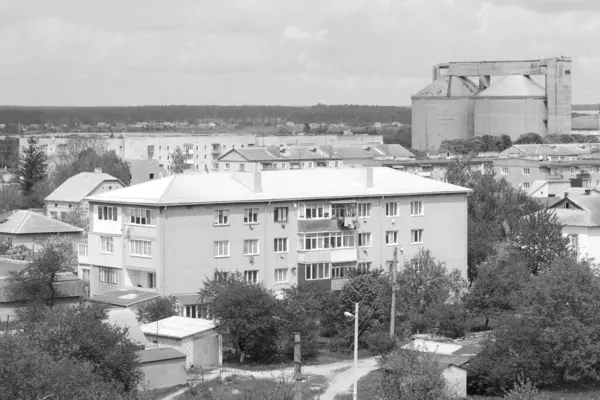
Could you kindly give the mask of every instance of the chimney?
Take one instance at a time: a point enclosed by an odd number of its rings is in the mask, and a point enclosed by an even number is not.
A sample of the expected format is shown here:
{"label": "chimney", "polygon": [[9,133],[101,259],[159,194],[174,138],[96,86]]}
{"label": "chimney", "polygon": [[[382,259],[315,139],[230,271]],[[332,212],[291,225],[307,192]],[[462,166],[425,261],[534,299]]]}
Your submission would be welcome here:
{"label": "chimney", "polygon": [[254,192],[257,193],[258,193],[262,192],[261,173],[260,171],[256,170],[254,173]]}
{"label": "chimney", "polygon": [[102,169],[100,168],[95,168],[94,171],[94,173],[100,174],[102,173]]}
{"label": "chimney", "polygon": [[369,188],[373,188],[374,175],[373,172],[373,167],[370,166],[366,168],[366,187]]}
{"label": "chimney", "polygon": [[569,193],[567,192],[564,193],[564,198],[568,198]]}

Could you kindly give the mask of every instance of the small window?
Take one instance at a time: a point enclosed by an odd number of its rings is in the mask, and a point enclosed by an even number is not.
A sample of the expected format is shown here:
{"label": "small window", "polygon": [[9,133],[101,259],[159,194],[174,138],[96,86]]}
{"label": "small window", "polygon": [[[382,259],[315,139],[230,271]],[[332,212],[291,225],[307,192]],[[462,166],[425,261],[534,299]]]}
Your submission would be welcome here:
{"label": "small window", "polygon": [[287,253],[288,251],[288,238],[275,238],[274,241],[274,252],[277,253]]}
{"label": "small window", "polygon": [[372,236],[370,232],[362,232],[358,234],[358,246],[361,247],[371,247],[372,245]]}
{"label": "small window", "polygon": [[288,282],[288,268],[280,268],[274,270],[274,282],[277,283],[283,283]]}
{"label": "small window", "polygon": [[313,263],[311,264],[305,264],[305,280],[311,280],[330,279],[330,263]]}
{"label": "small window", "polygon": [[151,257],[152,255],[151,241],[143,240],[130,240],[130,255],[136,256],[147,257]]}
{"label": "small window", "polygon": [[251,270],[249,271],[244,271],[244,278],[247,282],[256,284],[258,281],[258,270]]}
{"label": "small window", "polygon": [[99,267],[99,279],[100,283],[116,284],[118,283],[117,278],[117,269],[115,268],[103,267]]}
{"label": "small window", "polygon": [[357,268],[357,272],[362,273],[366,273],[370,271],[371,269],[371,262],[358,262]]}
{"label": "small window", "polygon": [[396,202],[388,202],[387,204],[386,202],[385,208],[386,216],[390,217],[394,217],[398,216],[398,203]]}
{"label": "small window", "polygon": [[226,170],[230,170],[230,163],[225,163],[224,169]]}
{"label": "small window", "polygon": [[358,204],[358,217],[366,218],[371,217],[371,209],[372,207],[370,203],[360,203],[362,204]]}
{"label": "small window", "polygon": [[284,222],[288,222],[288,218],[289,208],[287,207],[275,207],[274,212],[274,222],[279,222],[283,223]]}
{"label": "small window", "polygon": [[245,164],[240,164],[239,166],[239,170],[240,172],[244,172],[245,170]]}
{"label": "small window", "polygon": [[522,185],[523,189],[529,189],[530,187],[530,182],[525,181],[521,183],[523,184]]}
{"label": "small window", "polygon": [[509,167],[502,167],[501,170],[501,174],[504,174],[505,175],[509,173],[508,168]]}
{"label": "small window", "polygon": [[244,223],[247,224],[254,224],[258,223],[258,208],[253,208],[249,209],[245,209],[244,212]]}
{"label": "small window", "polygon": [[526,167],[522,169],[522,174],[525,175],[530,175],[530,168]]}
{"label": "small window", "polygon": [[112,254],[114,249],[113,242],[113,237],[107,236],[102,236],[100,237],[101,241],[101,252],[103,253],[107,253]]}
{"label": "small window", "polygon": [[229,241],[215,241],[214,244],[214,257],[216,258],[220,258],[229,257],[230,253],[230,248]]}
{"label": "small window", "polygon": [[415,230],[411,230],[411,244],[422,244],[423,242],[423,229],[419,229]]}
{"label": "small window", "polygon": [[392,231],[387,231],[386,234],[386,244],[389,245],[397,245],[398,243],[398,231],[396,230]]}
{"label": "small window", "polygon": [[422,201],[412,201],[411,204],[411,216],[420,216],[424,214],[423,205]]}
{"label": "small window", "polygon": [[219,164],[217,163],[213,163],[212,167],[214,170],[218,170]]}
{"label": "small window", "polygon": [[250,239],[248,240],[244,240],[244,255],[258,255],[259,253],[259,240],[257,239]]}
{"label": "small window", "polygon": [[78,243],[78,255],[83,257],[87,257],[88,255],[88,244],[86,243]]}
{"label": "small window", "polygon": [[98,219],[101,220],[108,220],[117,221],[117,207],[111,206],[98,206]]}
{"label": "small window", "polygon": [[214,225],[217,226],[224,226],[229,225],[229,210],[215,210],[214,221]]}
{"label": "small window", "polygon": [[130,215],[129,221],[130,219],[130,224],[137,225],[154,225],[153,216],[153,210],[147,209],[136,208],[132,208],[128,210]]}
{"label": "small window", "polygon": [[149,273],[147,274],[148,282],[148,288],[156,288],[156,273]]}

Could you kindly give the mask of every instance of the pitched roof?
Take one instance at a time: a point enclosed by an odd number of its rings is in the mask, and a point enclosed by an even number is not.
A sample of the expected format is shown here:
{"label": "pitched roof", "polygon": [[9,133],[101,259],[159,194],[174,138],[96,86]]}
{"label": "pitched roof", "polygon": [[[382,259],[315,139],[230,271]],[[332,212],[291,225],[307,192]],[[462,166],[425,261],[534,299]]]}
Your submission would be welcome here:
{"label": "pitched roof", "polygon": [[35,234],[40,233],[68,233],[83,232],[83,229],[79,228],[58,220],[46,216],[40,213],[34,212],[30,210],[18,210],[6,213],[0,217],[0,233],[19,235]]}
{"label": "pitched roof", "polygon": [[147,363],[159,361],[163,361],[182,358],[186,358],[185,354],[173,348],[169,347],[163,347],[159,348],[150,348],[143,350],[139,352],[140,358],[140,363]]}
{"label": "pitched roof", "polygon": [[568,144],[520,144],[514,145],[500,153],[501,156],[507,153],[514,153],[516,151],[521,153],[524,155],[536,156],[540,155],[563,156],[570,156],[590,154],[596,146],[588,143],[570,143]]}
{"label": "pitched roof", "polygon": [[179,316],[173,316],[158,321],[142,325],[140,328],[144,334],[155,335],[162,337],[168,337],[177,339],[181,339],[189,336],[212,330],[216,327],[215,321],[196,318],[190,318]]}
{"label": "pitched roof", "polygon": [[455,76],[449,77],[450,76],[445,76],[439,78],[416,94],[411,97],[468,97],[477,94],[478,90],[478,86],[468,78]]}
{"label": "pitched roof", "polygon": [[[161,179],[88,197],[88,201],[119,204],[160,205],[176,205],[242,202],[255,202],[330,198],[367,197],[387,195],[420,195],[448,193],[469,193],[470,189],[465,188],[384,167],[372,167],[373,179],[373,187],[366,188],[368,168],[332,168],[266,171],[258,172],[177,174]],[[261,191],[254,192],[254,181],[260,179]]]}
{"label": "pitched roof", "polygon": [[507,75],[500,78],[489,87],[478,94],[477,97],[545,97],[545,88],[529,77],[521,75]]}
{"label": "pitched roof", "polygon": [[[600,226],[600,196],[596,195],[577,195],[564,198],[549,208],[555,211],[559,221],[561,224],[569,226],[583,226],[585,227]],[[568,208],[568,209],[564,208],[564,204],[568,202],[572,203],[581,209]]]}
{"label": "pitched roof", "polygon": [[109,174],[97,172],[82,172],[68,179],[48,196],[44,201],[55,201],[76,202],[80,202],[102,183],[106,181],[116,181],[122,184],[122,182]]}

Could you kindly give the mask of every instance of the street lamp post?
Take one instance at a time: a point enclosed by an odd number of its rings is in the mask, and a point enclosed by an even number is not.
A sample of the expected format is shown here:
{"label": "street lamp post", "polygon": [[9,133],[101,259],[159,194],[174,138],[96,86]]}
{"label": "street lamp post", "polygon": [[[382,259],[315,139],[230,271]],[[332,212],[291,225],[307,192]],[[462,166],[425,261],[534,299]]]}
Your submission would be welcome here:
{"label": "street lamp post", "polygon": [[358,400],[357,393],[357,371],[358,349],[358,323],[359,303],[355,303],[355,311],[354,315],[348,312],[343,313],[346,317],[353,318],[355,323],[354,330],[354,355],[353,376],[353,400]]}

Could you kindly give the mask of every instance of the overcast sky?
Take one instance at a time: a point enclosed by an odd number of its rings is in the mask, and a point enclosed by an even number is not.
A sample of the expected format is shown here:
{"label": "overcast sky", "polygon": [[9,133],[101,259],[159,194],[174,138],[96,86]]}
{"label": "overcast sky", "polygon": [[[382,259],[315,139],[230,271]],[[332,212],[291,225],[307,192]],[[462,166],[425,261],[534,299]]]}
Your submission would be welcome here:
{"label": "overcast sky", "polygon": [[410,105],[410,96],[431,82],[431,66],[437,63],[451,61],[543,58],[564,55],[573,57],[573,103],[600,102],[600,0],[179,0],[0,0],[0,104],[39,105],[237,104],[280,104],[284,105],[357,104]]}

